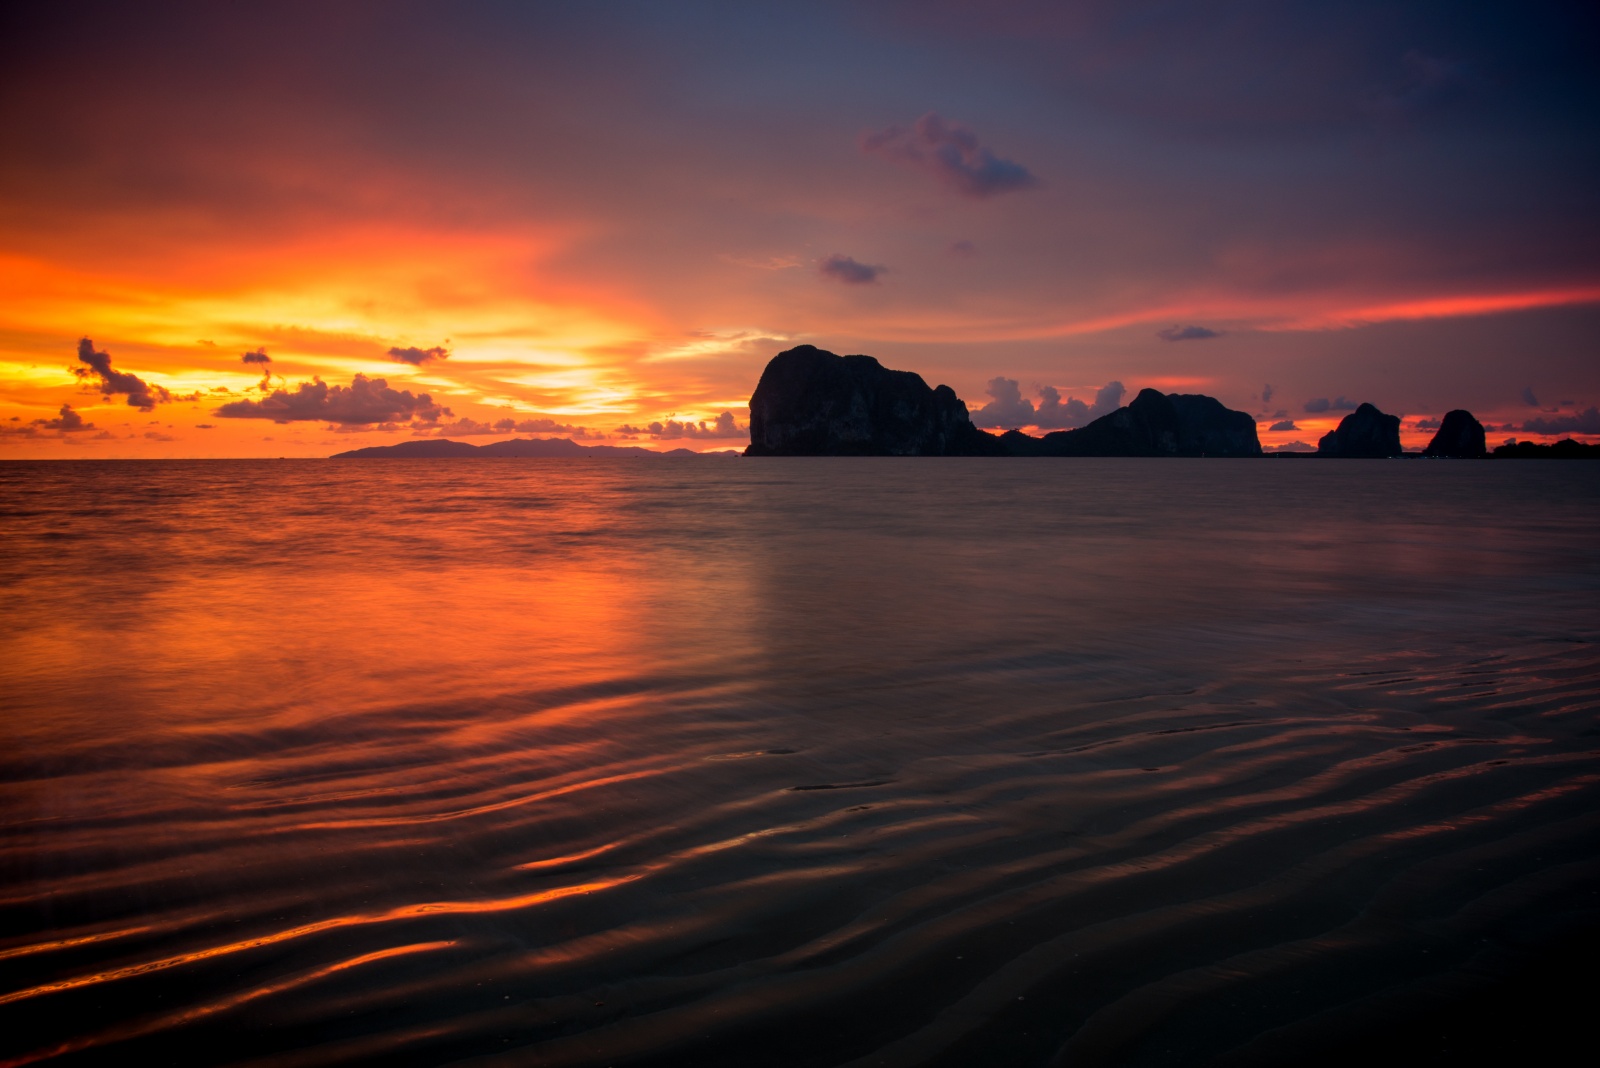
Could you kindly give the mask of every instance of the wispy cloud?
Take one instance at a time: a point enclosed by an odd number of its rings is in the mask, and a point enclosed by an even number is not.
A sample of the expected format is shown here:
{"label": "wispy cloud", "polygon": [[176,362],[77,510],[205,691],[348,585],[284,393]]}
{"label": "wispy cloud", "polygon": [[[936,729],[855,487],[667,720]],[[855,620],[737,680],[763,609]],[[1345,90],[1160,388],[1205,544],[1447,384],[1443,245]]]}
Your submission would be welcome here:
{"label": "wispy cloud", "polygon": [[1221,336],[1220,332],[1198,325],[1179,326],[1176,325],[1157,331],[1157,337],[1164,341],[1171,342],[1212,339]]}
{"label": "wispy cloud", "polygon": [[930,112],[921,117],[909,128],[894,126],[864,135],[860,143],[863,151],[922,169],[959,194],[976,199],[987,198],[1001,193],[1028,189],[1038,185],[1038,179],[1022,164],[997,156],[980,142],[970,129]]}

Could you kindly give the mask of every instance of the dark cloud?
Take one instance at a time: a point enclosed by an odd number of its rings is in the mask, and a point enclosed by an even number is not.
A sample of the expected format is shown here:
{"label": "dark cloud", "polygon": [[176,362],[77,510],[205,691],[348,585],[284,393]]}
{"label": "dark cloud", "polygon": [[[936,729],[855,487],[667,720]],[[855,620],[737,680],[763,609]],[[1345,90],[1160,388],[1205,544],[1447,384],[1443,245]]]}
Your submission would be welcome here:
{"label": "dark cloud", "polygon": [[863,136],[860,143],[863,151],[915,166],[928,172],[961,195],[982,199],[1001,193],[1032,188],[1039,181],[1024,165],[996,156],[981,144],[970,130],[930,112],[916,121],[910,129],[895,126]]}
{"label": "dark cloud", "polygon": [[152,411],[156,404],[171,399],[169,392],[162,387],[147,383],[132,373],[121,372],[112,368],[110,353],[95,350],[92,340],[84,336],[78,343],[78,362],[84,366],[71,367],[72,372],[80,379],[97,379],[101,396],[126,395],[128,404],[142,411]]}
{"label": "dark cloud", "polygon": [[1122,383],[1114,381],[1099,389],[1092,404],[1070,397],[1063,402],[1057,389],[1051,386],[1039,387],[1040,402],[1036,405],[1022,395],[1018,381],[999,376],[988,382],[986,390],[991,399],[989,403],[972,412],[970,417],[976,426],[987,428],[1033,426],[1043,429],[1069,429],[1083,425],[1118,408],[1126,390]]}
{"label": "dark cloud", "polygon": [[264,347],[244,353],[241,358],[243,363],[249,366],[259,366],[263,372],[263,377],[256,387],[263,393],[269,392],[274,375],[271,369],[271,357],[265,352]]}
{"label": "dark cloud", "polygon": [[176,440],[174,436],[159,431],[152,430],[144,432],[143,436],[147,439],[163,442],[170,442]]}
{"label": "dark cloud", "polygon": [[292,392],[281,387],[260,401],[242,400],[221,405],[215,412],[220,417],[270,419],[279,423],[298,421],[324,421],[345,426],[411,420],[432,424],[451,412],[433,403],[429,395],[390,389],[385,379],[370,379],[357,373],[349,386],[328,385],[319,378],[310,383],[301,382]]}
{"label": "dark cloud", "polygon": [[731,411],[725,411],[709,424],[703,420],[696,422],[681,422],[673,420],[651,422],[646,428],[626,425],[617,428],[616,433],[623,436],[634,437],[646,435],[658,440],[672,440],[686,438],[717,439],[722,438],[743,438],[748,436],[749,427],[738,425]]}
{"label": "dark cloud", "polygon": [[1567,415],[1559,415],[1549,418],[1536,418],[1525,422],[1521,428],[1524,432],[1543,434],[1573,434],[1600,435],[1600,408],[1592,406],[1586,410]]}
{"label": "dark cloud", "polygon": [[1270,404],[1275,393],[1274,387],[1270,384],[1265,384],[1262,389],[1261,398],[1262,404],[1266,405]]}
{"label": "dark cloud", "polygon": [[[62,404],[58,417],[53,419],[36,419],[22,426],[16,427],[0,428],[0,435],[22,437],[40,437],[53,436],[64,437],[71,434],[95,429],[95,425],[86,421],[68,404]],[[21,422],[17,417],[13,417],[11,422]]]}
{"label": "dark cloud", "polygon": [[1415,421],[1412,428],[1419,430],[1437,429],[1442,425],[1439,419],[1422,418]]}
{"label": "dark cloud", "polygon": [[1156,336],[1164,341],[1171,342],[1212,339],[1221,336],[1220,332],[1199,325],[1175,326],[1157,331]]}
{"label": "dark cloud", "polygon": [[1314,398],[1304,403],[1304,410],[1309,413],[1317,414],[1332,411],[1354,411],[1358,405],[1341,395],[1333,400],[1326,398]]}
{"label": "dark cloud", "polygon": [[1269,432],[1292,431],[1299,431],[1300,429],[1292,419],[1284,419],[1269,426]]}
{"label": "dark cloud", "polygon": [[1539,407],[1539,402],[1535,394],[1531,387],[1524,387],[1521,393],[1521,398],[1524,404],[1530,407]]}
{"label": "dark cloud", "polygon": [[970,258],[977,255],[976,245],[971,240],[959,240],[951,243],[948,247],[948,252],[952,255],[964,258]]}
{"label": "dark cloud", "polygon": [[1287,452],[1315,452],[1315,447],[1304,442],[1298,441],[1294,441],[1274,447],[1267,447],[1266,451]]}
{"label": "dark cloud", "polygon": [[819,272],[823,275],[846,284],[857,285],[875,283],[880,275],[888,269],[882,266],[863,264],[850,257],[835,253],[819,263]]}
{"label": "dark cloud", "polygon": [[426,349],[411,347],[405,348],[391,347],[386,354],[394,360],[414,366],[420,366],[434,360],[448,359],[450,351],[441,345]]}

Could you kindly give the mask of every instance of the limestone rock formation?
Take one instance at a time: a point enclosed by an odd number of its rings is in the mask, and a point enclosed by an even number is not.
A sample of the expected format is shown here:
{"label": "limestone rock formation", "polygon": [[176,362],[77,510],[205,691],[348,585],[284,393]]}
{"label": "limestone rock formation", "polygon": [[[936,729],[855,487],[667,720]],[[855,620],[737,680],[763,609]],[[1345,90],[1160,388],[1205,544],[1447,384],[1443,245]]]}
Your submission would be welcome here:
{"label": "limestone rock formation", "polygon": [[1352,413],[1343,418],[1338,426],[1320,439],[1317,452],[1319,456],[1343,458],[1375,458],[1400,456],[1403,452],[1399,439],[1400,417],[1382,412],[1370,403],[1363,403]]}
{"label": "limestone rock formation", "polygon": [[1246,413],[1228,409],[1214,398],[1203,395],[1164,394],[1154,389],[1143,389],[1130,404],[1077,429],[1050,433],[1037,440],[1012,430],[999,439],[1013,455],[1078,456],[1193,456],[1241,457],[1262,455],[1254,420]]}
{"label": "limestone rock formation", "polygon": [[750,402],[751,441],[746,456],[844,455],[909,456],[1005,455],[997,439],[973,427],[963,402],[945,385],[930,389],[917,373],[886,369],[874,358],[863,355],[842,356],[805,344],[778,354],[766,366]]}
{"label": "limestone rock formation", "polygon": [[1487,455],[1485,428],[1468,410],[1458,409],[1447,412],[1438,430],[1422,454],[1428,457],[1481,458]]}

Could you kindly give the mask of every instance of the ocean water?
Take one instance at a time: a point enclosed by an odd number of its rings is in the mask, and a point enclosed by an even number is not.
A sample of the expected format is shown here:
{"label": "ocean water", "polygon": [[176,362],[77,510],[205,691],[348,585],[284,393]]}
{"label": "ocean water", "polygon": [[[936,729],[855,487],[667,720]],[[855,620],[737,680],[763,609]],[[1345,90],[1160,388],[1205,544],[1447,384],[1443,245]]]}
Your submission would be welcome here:
{"label": "ocean water", "polygon": [[1580,462],[708,459],[0,463],[0,1064],[1049,1065],[1278,1064],[1404,1047],[1429,1057],[1552,1033],[1594,985],[1565,973],[1600,927],[1600,465]]}

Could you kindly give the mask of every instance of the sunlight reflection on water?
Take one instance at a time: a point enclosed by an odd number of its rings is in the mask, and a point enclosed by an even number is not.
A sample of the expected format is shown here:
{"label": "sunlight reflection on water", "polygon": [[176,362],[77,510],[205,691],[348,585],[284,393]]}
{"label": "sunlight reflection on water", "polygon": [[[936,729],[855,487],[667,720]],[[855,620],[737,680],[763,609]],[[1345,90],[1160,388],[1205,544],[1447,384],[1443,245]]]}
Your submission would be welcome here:
{"label": "sunlight reflection on water", "polygon": [[[427,1063],[493,1054],[542,1063],[820,1063],[1189,1063],[1225,1053],[1268,1061],[1366,995],[1454,984],[1499,949],[1594,923],[1600,603],[1600,469],[1580,463],[740,460],[0,463],[0,577],[7,590],[0,767],[0,1056],[328,1063],[367,1059]],[[1290,978],[1304,998],[1267,997]]]}

